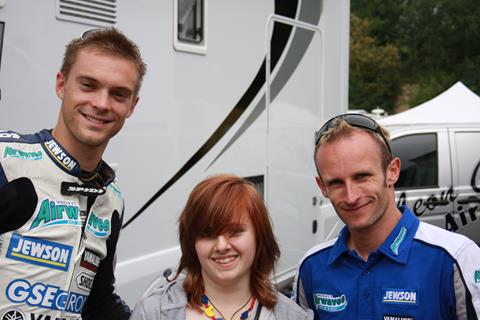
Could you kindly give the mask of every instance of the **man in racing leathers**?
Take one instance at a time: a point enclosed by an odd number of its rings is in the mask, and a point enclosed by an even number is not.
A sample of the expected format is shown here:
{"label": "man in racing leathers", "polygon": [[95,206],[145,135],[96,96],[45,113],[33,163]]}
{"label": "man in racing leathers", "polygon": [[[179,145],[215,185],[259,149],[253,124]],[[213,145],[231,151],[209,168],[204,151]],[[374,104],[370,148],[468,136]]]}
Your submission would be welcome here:
{"label": "man in racing leathers", "polygon": [[137,46],[114,28],[90,30],[67,45],[62,66],[56,77],[56,93],[62,102],[57,124],[53,130],[46,130],[30,135],[23,135],[10,131],[0,131],[0,320],[13,319],[19,320],[88,319],[128,319],[131,311],[114,291],[114,255],[123,216],[123,196],[114,183],[115,172],[101,159],[109,140],[121,129],[126,119],[131,116],[139,99],[138,94],[146,68]]}

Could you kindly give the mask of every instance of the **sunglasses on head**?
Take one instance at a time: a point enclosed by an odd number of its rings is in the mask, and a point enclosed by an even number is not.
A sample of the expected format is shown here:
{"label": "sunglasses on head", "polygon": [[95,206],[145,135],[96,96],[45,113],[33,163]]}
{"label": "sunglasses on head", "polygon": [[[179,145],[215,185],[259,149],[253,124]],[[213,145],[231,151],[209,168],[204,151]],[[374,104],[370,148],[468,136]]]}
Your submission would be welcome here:
{"label": "sunglasses on head", "polygon": [[383,133],[379,125],[376,121],[369,117],[361,114],[351,113],[353,114],[345,114],[337,116],[329,120],[316,132],[315,143],[316,148],[318,147],[322,136],[331,128],[334,126],[337,119],[342,119],[347,122],[351,126],[366,129],[376,133],[380,135],[384,142],[390,154],[392,154],[389,142]]}
{"label": "sunglasses on head", "polygon": [[85,40],[86,39],[93,34],[99,31],[106,30],[102,28],[93,28],[95,29],[91,29],[84,31],[80,37],[81,40]]}

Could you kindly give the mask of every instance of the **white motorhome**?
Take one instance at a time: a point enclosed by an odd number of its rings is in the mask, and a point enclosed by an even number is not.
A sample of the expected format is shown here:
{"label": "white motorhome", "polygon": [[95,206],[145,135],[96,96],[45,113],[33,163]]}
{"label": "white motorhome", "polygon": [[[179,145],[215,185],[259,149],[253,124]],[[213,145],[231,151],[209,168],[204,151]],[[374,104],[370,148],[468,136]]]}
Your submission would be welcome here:
{"label": "white motorhome", "polygon": [[1,0],[0,5],[0,91],[0,128],[29,133],[54,125],[60,104],[54,92],[55,75],[60,65],[65,43],[89,29],[114,25],[140,45],[148,67],[136,112],[119,135],[112,140],[104,158],[116,168],[126,202],[124,226],[118,247],[117,284],[120,295],[132,306],[149,285],[175,269],[178,263],[177,218],[193,186],[206,176],[221,172],[230,172],[253,180],[264,193],[281,247],[282,257],[274,279],[281,284],[291,279],[297,262],[306,250],[316,243],[329,238],[337,219],[324,219],[318,209],[318,191],[314,181],[313,150],[314,133],[321,123],[334,115],[346,112],[348,97],[349,0],[260,0],[137,0]]}

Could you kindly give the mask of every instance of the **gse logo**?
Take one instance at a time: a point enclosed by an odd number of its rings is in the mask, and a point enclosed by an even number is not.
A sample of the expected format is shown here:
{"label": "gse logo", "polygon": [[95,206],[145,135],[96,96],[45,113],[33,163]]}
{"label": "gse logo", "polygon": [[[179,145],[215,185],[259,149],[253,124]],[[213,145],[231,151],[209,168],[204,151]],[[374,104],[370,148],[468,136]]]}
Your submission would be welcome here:
{"label": "gse logo", "polygon": [[80,314],[87,298],[87,296],[78,294],[73,292],[69,293],[60,289],[59,287],[42,283],[36,283],[32,285],[27,281],[22,279],[18,279],[9,283],[6,289],[7,298],[14,303],[25,303],[31,306],[35,306],[54,310],[65,311],[73,313]]}

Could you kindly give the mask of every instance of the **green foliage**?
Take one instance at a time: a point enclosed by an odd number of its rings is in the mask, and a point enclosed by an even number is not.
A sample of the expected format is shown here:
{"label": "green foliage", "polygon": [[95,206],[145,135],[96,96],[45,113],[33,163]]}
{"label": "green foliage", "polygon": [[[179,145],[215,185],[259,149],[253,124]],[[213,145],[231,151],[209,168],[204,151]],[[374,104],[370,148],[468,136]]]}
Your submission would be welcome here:
{"label": "green foliage", "polygon": [[[385,97],[385,101],[368,106],[372,108],[378,105],[390,104],[394,101],[405,101],[401,88],[407,86],[416,86],[415,94],[407,99],[411,107],[432,98],[448,88],[457,81],[461,81],[477,93],[480,94],[480,73],[476,70],[480,64],[480,41],[478,41],[480,26],[480,7],[476,1],[466,0],[453,1],[449,0],[352,0],[351,37],[356,37],[361,29],[363,36],[371,39],[369,44],[364,42],[365,47],[373,46],[372,50],[389,46],[396,48],[399,59],[395,68],[366,69],[365,66],[378,64],[378,56],[362,54],[362,59],[355,58],[357,48],[351,47],[351,59],[350,104],[353,109],[364,105],[357,104],[366,96],[370,96],[372,88],[381,92],[372,95]],[[388,76],[382,72],[391,72],[391,78],[396,80],[396,85],[390,85],[390,95],[397,98],[387,98],[382,90]],[[372,76],[372,72],[377,72],[377,76]],[[364,22],[358,23],[357,19]]]}
{"label": "green foliage", "polygon": [[350,102],[355,108],[370,109],[378,106],[389,111],[394,104],[396,98],[395,93],[398,89],[399,81],[399,57],[398,48],[392,44],[378,45],[373,37],[369,36],[370,24],[369,19],[360,19],[352,14],[351,21],[350,54],[350,83],[349,88]]}

